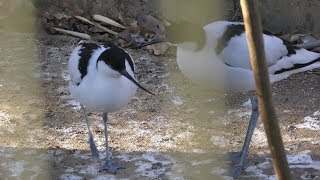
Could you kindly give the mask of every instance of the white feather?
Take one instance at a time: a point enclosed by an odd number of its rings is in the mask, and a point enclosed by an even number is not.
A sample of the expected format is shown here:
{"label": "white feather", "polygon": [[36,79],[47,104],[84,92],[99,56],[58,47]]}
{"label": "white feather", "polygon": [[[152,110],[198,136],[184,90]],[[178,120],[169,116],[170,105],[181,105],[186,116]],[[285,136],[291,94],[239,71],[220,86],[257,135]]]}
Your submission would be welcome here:
{"label": "white feather", "polygon": [[[130,100],[136,92],[137,86],[130,81],[125,77],[121,75],[117,72],[113,70],[102,61],[98,61],[98,66],[96,66],[97,60],[100,54],[104,51],[109,49],[101,46],[96,50],[94,52],[89,60],[89,64],[87,70],[87,75],[81,79],[81,75],[78,69],[79,60],[80,58],[79,54],[82,46],[78,45],[73,51],[70,58],[69,63],[69,73],[71,77],[71,80],[69,84],[69,88],[72,95],[76,100],[88,108],[95,111],[104,112],[112,112],[117,111],[123,108]],[[126,61],[125,63],[127,72],[134,78],[134,74],[130,67],[129,63]]]}
{"label": "white feather", "polygon": [[[241,22],[218,21],[207,25],[203,28],[206,34],[206,45],[201,51],[196,52],[178,45],[177,52],[177,62],[182,72],[189,78],[195,82],[207,87],[213,88],[217,90],[236,92],[245,92],[255,89],[254,77],[251,68],[248,47],[245,33],[232,37],[219,55],[215,51],[219,38],[222,37],[226,30],[228,25],[235,24],[244,24]],[[282,40],[274,36],[264,35],[263,34],[267,64],[269,69],[271,82],[278,81],[287,77],[292,74],[320,67],[320,63],[318,62],[302,68],[289,71],[274,75],[275,72],[284,68],[289,68],[296,64],[305,64],[314,60],[320,57],[319,54],[304,49],[296,50],[296,53],[286,57],[288,51]]]}

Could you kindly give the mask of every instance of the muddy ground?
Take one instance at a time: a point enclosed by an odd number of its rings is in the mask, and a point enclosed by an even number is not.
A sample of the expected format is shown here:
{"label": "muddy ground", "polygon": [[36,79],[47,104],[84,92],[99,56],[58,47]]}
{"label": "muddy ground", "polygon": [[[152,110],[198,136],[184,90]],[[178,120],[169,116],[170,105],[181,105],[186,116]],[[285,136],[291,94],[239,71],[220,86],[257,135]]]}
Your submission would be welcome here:
{"label": "muddy ground", "polygon": [[[0,97],[1,101],[0,108],[0,179],[215,179],[227,169],[228,161],[216,157],[226,151],[238,151],[241,147],[250,114],[247,96],[243,93],[233,94],[221,94],[200,88],[193,84],[180,73],[175,60],[174,48],[162,56],[153,56],[145,50],[128,50],[135,60],[137,78],[141,84],[157,95],[152,96],[140,90],[125,109],[109,115],[109,143],[114,160],[127,168],[112,174],[99,171],[100,164],[103,163],[104,149],[103,127],[99,113],[88,111],[95,140],[101,153],[101,158],[97,160],[91,157],[87,141],[87,130],[78,103],[71,98],[68,89],[67,61],[70,53],[78,39],[65,36],[51,36],[44,34],[37,35],[21,33],[7,33],[0,37]],[[274,101],[288,158],[294,179],[320,179],[320,71],[315,70],[294,75],[285,80],[273,84]],[[248,162],[242,176],[237,179],[275,179],[262,123],[259,121],[252,141]],[[224,175],[223,179],[232,179]]]}

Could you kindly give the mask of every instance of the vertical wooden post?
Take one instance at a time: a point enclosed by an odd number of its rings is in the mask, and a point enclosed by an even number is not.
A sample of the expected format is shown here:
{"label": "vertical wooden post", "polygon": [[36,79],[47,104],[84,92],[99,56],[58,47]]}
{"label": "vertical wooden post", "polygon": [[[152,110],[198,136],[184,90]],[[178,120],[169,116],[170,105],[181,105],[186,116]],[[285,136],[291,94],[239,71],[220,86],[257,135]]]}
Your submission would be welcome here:
{"label": "vertical wooden post", "polygon": [[251,63],[252,70],[254,74],[256,85],[256,93],[258,98],[259,108],[266,133],[268,141],[269,148],[271,152],[272,157],[272,161],[274,169],[277,179],[282,180],[286,180],[291,179],[290,172],[281,136],[280,130],[273,105],[272,95],[266,62],[263,41],[262,35],[262,31],[259,12],[257,6],[258,0],[241,0],[240,2],[241,4],[244,20],[250,55]]}

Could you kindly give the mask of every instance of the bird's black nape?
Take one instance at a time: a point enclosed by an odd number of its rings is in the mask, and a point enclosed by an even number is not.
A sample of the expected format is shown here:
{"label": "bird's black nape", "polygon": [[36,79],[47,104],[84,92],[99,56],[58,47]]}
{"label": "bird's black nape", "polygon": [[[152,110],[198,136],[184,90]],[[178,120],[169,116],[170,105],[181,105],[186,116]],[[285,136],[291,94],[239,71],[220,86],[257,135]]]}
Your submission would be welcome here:
{"label": "bird's black nape", "polygon": [[134,67],[133,62],[129,54],[121,48],[118,47],[114,45],[111,45],[108,49],[101,53],[101,54],[98,58],[97,64],[99,61],[103,61],[112,69],[119,72],[125,69],[126,69],[125,62],[127,60],[133,72],[134,72]]}
{"label": "bird's black nape", "polygon": [[133,62],[129,54],[124,50],[114,45],[112,45],[108,49],[101,53],[101,54],[98,59],[97,63],[100,61],[104,61],[110,68],[118,72],[140,88],[145,91],[153,95],[155,95],[149,91],[138,83],[131,75],[127,72],[125,63],[127,59],[132,71],[134,72],[134,67]]}
{"label": "bird's black nape", "polygon": [[79,55],[80,59],[79,60],[78,69],[81,74],[81,79],[85,76],[87,75],[87,69],[89,62],[90,59],[94,51],[100,47],[97,44],[93,43],[87,43],[84,41],[80,41],[78,44],[78,46],[81,46],[81,49],[78,51],[80,52]]}

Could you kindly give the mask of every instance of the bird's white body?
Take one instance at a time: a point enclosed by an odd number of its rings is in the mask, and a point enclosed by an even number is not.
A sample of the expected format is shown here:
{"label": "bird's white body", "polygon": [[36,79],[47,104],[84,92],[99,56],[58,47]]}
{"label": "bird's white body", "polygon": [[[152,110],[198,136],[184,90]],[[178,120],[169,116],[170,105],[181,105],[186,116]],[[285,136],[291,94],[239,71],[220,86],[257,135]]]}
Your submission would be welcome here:
{"label": "bird's white body", "polygon": [[[249,52],[245,33],[232,37],[227,43],[219,55],[215,51],[219,38],[222,37],[226,30],[228,25],[235,24],[244,24],[240,22],[219,21],[208,24],[203,28],[206,36],[206,43],[203,49],[196,51],[191,50],[183,45],[177,47],[177,62],[179,67],[183,74],[184,74],[194,82],[213,89],[232,92],[246,92],[255,89],[254,77],[250,65]],[[265,35],[264,33],[263,37],[267,63],[269,72],[270,81],[273,82],[286,78],[292,74],[309,70],[320,67],[320,61],[316,62],[301,68],[290,70],[275,74],[279,70],[292,67],[295,64],[306,64],[320,57],[320,54],[303,49],[297,49],[295,54],[288,55],[287,57],[288,51],[282,40],[275,36]]]}
{"label": "bird's white body", "polygon": [[[81,80],[81,74],[78,68],[79,64],[81,45],[78,45],[73,51],[70,58],[69,63],[69,72],[71,79],[69,86],[72,96],[79,102],[88,108],[95,111],[102,112],[112,112],[117,111],[123,108],[131,99],[135,95],[137,88],[137,86],[126,78],[110,68],[102,61],[97,62],[98,58],[103,51],[108,50],[108,47],[101,46],[93,52],[89,61],[87,69],[87,73]],[[126,71],[134,78],[134,74],[128,62],[126,60]]]}
{"label": "bird's white body", "polygon": [[108,120],[108,113],[120,110],[128,103],[135,94],[138,87],[151,94],[153,94],[139,84],[134,77],[134,63],[131,56],[123,49],[113,45],[102,45],[80,41],[71,54],[69,61],[69,68],[70,82],[69,86],[71,94],[77,101],[81,103],[81,108],[83,111],[88,130],[90,150],[91,148],[92,157],[99,158],[99,153],[96,145],[94,141],[92,132],[90,128],[89,121],[84,108],[83,105],[92,110],[100,112],[103,112],[102,118],[103,120],[105,141],[106,153],[106,160],[100,169],[114,173],[119,169],[124,168],[113,162],[109,157],[108,134],[107,122]]}
{"label": "bird's white body", "polygon": [[[249,53],[244,25],[240,22],[236,22],[218,21],[207,25],[203,28],[204,32],[198,32],[197,27],[194,27],[187,23],[176,24],[172,29],[168,29],[168,39],[174,42],[178,42],[177,47],[177,63],[182,73],[194,82],[206,87],[220,91],[235,92],[248,92],[252,107],[252,111],[249,124],[244,142],[241,151],[228,154],[234,165],[229,171],[229,175],[236,176],[241,174],[242,169],[245,165],[251,139],[258,120],[259,113],[257,100],[254,94],[255,84],[253,73],[251,69]],[[263,35],[265,52],[269,75],[271,83],[277,81],[284,79],[293,74],[309,70],[320,67],[320,54],[296,47],[267,32]],[[188,36],[175,34],[185,27],[190,28],[185,31]],[[204,33],[206,42],[202,48],[202,41],[203,33]],[[170,33],[177,35],[173,37]],[[157,43],[157,40],[152,41]]]}

